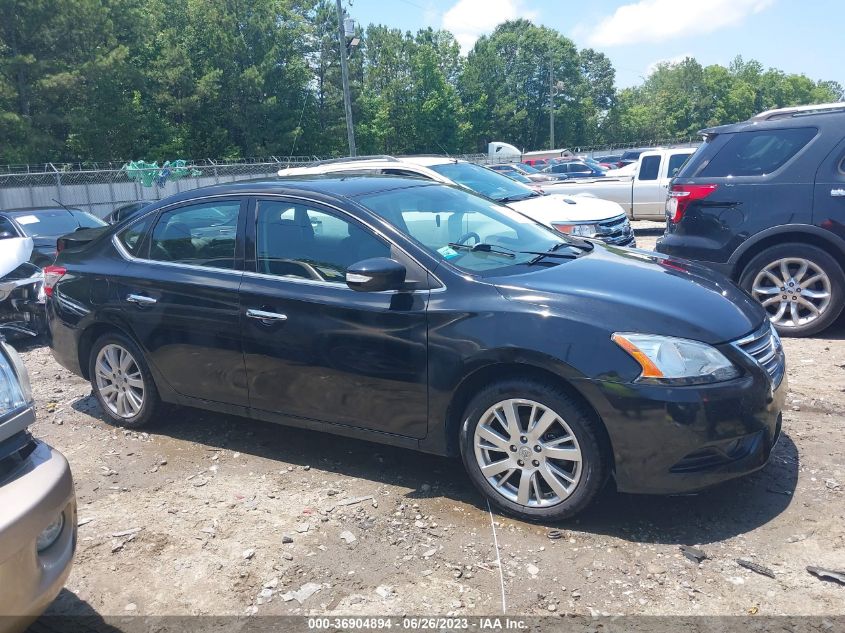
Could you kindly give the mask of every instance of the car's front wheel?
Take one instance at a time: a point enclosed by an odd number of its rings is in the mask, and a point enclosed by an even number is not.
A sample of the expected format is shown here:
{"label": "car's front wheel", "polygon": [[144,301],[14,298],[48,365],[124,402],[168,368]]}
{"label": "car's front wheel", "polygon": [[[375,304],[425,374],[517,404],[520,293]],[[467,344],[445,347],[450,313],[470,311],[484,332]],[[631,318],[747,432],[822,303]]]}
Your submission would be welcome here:
{"label": "car's front wheel", "polygon": [[784,336],[801,337],[815,335],[833,323],[842,311],[845,304],[845,276],[840,265],[830,254],[815,246],[799,243],[777,245],[765,250],[753,258],[744,269],[740,279],[740,285],[762,304],[779,333]]}
{"label": "car's front wheel", "polygon": [[161,402],[151,374],[141,351],[130,338],[118,333],[110,333],[99,337],[92,347],[89,365],[89,374],[94,393],[103,411],[109,420],[115,424],[129,428],[138,428],[150,422]]}
{"label": "car's front wheel", "polygon": [[501,510],[528,520],[554,521],[568,518],[578,513],[591,502],[606,480],[608,469],[607,459],[597,422],[578,400],[560,388],[534,381],[514,379],[493,384],[478,394],[468,405],[461,431],[461,451],[464,464],[474,485]]}

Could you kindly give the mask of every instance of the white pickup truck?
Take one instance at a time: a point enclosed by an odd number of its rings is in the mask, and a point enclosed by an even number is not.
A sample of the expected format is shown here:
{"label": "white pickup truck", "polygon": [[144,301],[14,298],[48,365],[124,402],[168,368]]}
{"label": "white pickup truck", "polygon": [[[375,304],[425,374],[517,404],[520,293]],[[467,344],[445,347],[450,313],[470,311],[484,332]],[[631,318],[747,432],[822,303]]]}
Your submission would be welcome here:
{"label": "white pickup truck", "polygon": [[610,171],[606,177],[591,179],[576,179],[561,182],[561,186],[555,186],[554,193],[589,194],[599,198],[619,203],[631,219],[665,220],[665,205],[670,181],[689,157],[695,152],[695,148],[678,148],[653,150],[642,153],[637,163],[632,175],[615,175]]}

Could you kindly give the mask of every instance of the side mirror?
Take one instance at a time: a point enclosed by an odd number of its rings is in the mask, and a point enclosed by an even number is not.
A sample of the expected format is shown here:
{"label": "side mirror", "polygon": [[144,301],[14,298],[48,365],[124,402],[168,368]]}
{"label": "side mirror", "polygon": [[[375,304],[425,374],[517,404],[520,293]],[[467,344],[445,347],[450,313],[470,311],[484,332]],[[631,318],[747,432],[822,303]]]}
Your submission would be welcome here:
{"label": "side mirror", "polygon": [[0,239],[12,238],[16,236],[15,235],[8,231],[0,231]]}
{"label": "side mirror", "polygon": [[362,292],[376,292],[401,289],[405,282],[406,270],[404,266],[395,260],[387,258],[372,258],[360,261],[348,267],[346,274],[346,282],[349,288]]}

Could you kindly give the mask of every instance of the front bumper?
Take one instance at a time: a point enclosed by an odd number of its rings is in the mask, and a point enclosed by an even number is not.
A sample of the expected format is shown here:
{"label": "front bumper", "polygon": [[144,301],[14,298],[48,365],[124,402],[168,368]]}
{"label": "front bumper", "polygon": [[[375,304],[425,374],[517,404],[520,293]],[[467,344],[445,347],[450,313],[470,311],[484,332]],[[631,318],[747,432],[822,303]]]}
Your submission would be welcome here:
{"label": "front bumper", "polygon": [[[45,610],[61,590],[70,572],[77,539],[77,518],[76,503],[70,467],[62,454],[44,443],[34,440],[20,455],[13,469],[0,483],[0,591],[0,633],[22,631]],[[56,541],[41,553],[37,551],[36,541],[41,532],[57,518],[61,512],[64,516],[64,526]]]}
{"label": "front bumper", "polygon": [[781,431],[782,411],[787,390],[786,377],[776,387],[760,372],[725,383],[691,387],[673,387],[605,382],[590,382],[579,385],[605,422],[613,449],[617,489],[622,492],[657,494],[677,494],[697,491],[755,471],[765,466]]}

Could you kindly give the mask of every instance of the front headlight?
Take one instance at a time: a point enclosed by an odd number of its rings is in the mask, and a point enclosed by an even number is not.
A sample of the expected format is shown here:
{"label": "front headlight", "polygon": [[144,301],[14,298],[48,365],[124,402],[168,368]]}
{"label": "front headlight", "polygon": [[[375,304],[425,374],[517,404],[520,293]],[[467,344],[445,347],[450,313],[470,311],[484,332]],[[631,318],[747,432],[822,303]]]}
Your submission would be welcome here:
{"label": "front headlight", "polygon": [[638,381],[660,384],[687,385],[711,383],[729,380],[740,376],[740,370],[716,348],[701,342],[678,338],[654,335],[633,333],[614,333],[612,340],[635,359],[640,364],[642,371]]}
{"label": "front headlight", "polygon": [[0,392],[0,416],[27,404],[32,400],[31,389],[27,373],[16,351],[4,342],[0,342]]}
{"label": "front headlight", "polygon": [[594,237],[598,232],[599,228],[598,224],[569,224],[561,223],[559,224],[553,224],[554,228],[558,231],[565,234],[584,237]]}

